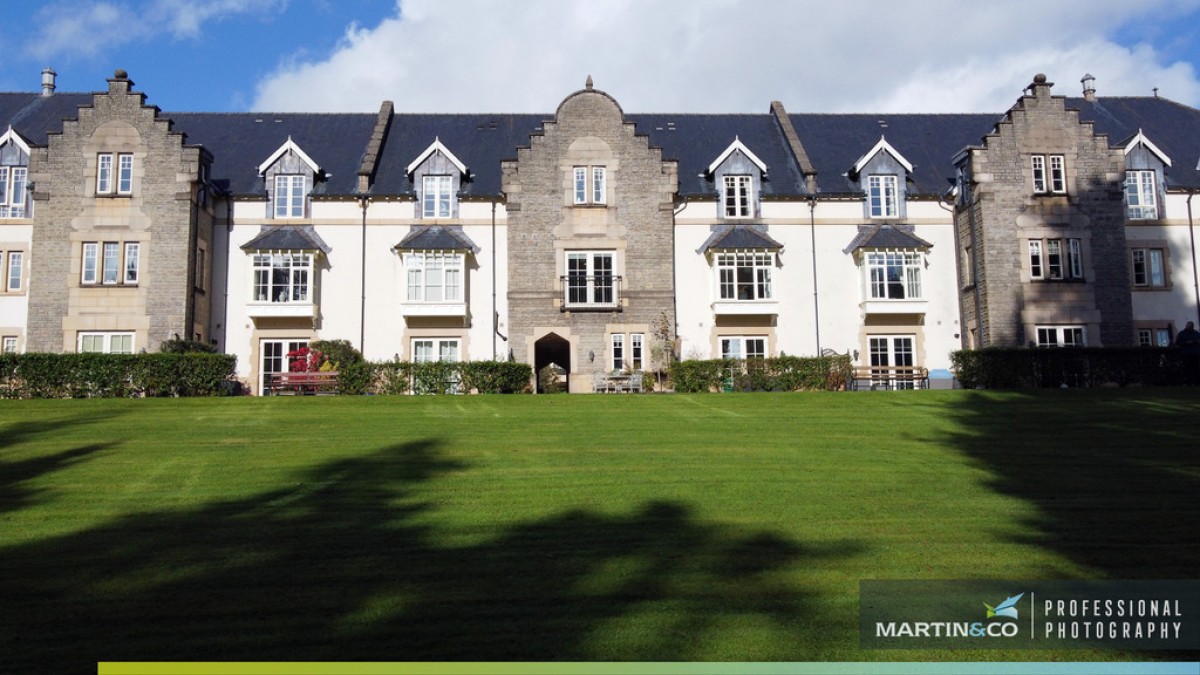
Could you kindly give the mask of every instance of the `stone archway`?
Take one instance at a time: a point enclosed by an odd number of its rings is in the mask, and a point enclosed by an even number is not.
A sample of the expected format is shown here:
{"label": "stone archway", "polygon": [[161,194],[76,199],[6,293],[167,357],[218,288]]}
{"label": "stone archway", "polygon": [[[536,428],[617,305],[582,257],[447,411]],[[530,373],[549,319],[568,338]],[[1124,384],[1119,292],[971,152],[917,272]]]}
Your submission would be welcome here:
{"label": "stone archway", "polygon": [[543,392],[539,374],[544,367],[553,363],[562,368],[566,374],[566,390],[570,391],[570,374],[572,369],[571,360],[571,346],[568,340],[555,333],[551,332],[534,342],[534,375],[538,394]]}

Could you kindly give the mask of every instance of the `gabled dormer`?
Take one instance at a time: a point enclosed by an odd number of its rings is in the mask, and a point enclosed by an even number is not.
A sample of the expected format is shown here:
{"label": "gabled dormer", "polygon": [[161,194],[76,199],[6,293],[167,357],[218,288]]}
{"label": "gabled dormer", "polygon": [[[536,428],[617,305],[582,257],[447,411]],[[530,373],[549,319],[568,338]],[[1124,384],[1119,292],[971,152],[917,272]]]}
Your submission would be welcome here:
{"label": "gabled dormer", "polygon": [[870,150],[857,160],[847,175],[852,181],[856,181],[866,197],[864,204],[864,216],[873,219],[898,219],[906,217],[906,184],[908,177],[913,171],[913,165],[882,136]]}
{"label": "gabled dormer", "polygon": [[308,217],[311,212],[311,196],[316,185],[328,177],[318,165],[288,136],[287,140],[258,167],[259,175],[263,177],[268,197],[268,217],[276,219],[299,219]]}
{"label": "gabled dormer", "polygon": [[767,177],[767,166],[735,136],[733,141],[707,168],[706,174],[713,181],[718,193],[719,216],[723,219],[747,219],[760,217],[760,199],[762,184]]}
{"label": "gabled dormer", "polygon": [[417,195],[416,217],[420,219],[449,219],[458,217],[458,196],[464,181],[469,180],[469,170],[436,136],[434,142],[407,166],[406,172],[415,187]]}
{"label": "gabled dormer", "polygon": [[1127,215],[1130,220],[1157,219],[1163,217],[1161,208],[1165,185],[1165,168],[1171,166],[1171,159],[1144,135],[1140,128],[1138,133],[1124,144],[1126,171],[1124,184],[1126,200]]}
{"label": "gabled dormer", "polygon": [[0,136],[0,219],[31,217],[30,209],[31,203],[28,193],[28,171],[30,148],[22,137],[10,125],[5,133]]}

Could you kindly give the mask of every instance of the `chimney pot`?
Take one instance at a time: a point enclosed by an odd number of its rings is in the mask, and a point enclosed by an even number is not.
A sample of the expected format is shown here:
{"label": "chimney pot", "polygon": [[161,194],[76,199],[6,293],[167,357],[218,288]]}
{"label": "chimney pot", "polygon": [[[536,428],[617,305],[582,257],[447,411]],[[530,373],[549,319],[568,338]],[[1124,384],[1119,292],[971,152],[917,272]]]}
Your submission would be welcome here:
{"label": "chimney pot", "polygon": [[46,67],[42,72],[42,96],[51,96],[56,88],[55,78],[56,80],[56,72],[50,67]]}
{"label": "chimney pot", "polygon": [[1083,87],[1083,95],[1085,100],[1090,101],[1095,101],[1095,77],[1089,73],[1090,74],[1085,74],[1081,80]]}

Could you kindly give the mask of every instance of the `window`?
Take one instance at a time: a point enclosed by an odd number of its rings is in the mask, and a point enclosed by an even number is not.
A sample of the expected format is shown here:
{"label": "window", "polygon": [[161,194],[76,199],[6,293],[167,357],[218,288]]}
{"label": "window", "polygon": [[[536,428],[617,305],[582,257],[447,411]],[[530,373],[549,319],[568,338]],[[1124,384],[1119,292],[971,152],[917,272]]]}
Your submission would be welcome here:
{"label": "window", "polygon": [[445,252],[411,252],[404,255],[408,283],[407,300],[411,302],[461,302],[463,298],[463,279],[464,257],[461,253]]}
{"label": "window", "polygon": [[761,359],[766,357],[766,337],[732,336],[720,338],[721,358],[729,360],[754,359]]}
{"label": "window", "polygon": [[897,179],[896,175],[869,175],[868,181],[870,215],[874,218],[894,218],[899,216]]}
{"label": "window", "polygon": [[734,218],[748,218],[753,215],[752,200],[752,186],[751,175],[727,175],[723,177],[724,187],[723,201],[725,217]]}
{"label": "window", "polygon": [[880,336],[868,338],[869,359],[872,370],[872,382],[890,389],[915,389],[916,382],[913,371],[897,370],[898,369],[913,368],[915,364],[914,352],[915,336]]}
{"label": "window", "polygon": [[459,338],[422,338],[412,340],[412,362],[417,363],[444,362],[459,362]]}
{"label": "window", "polygon": [[1056,194],[1062,194],[1066,193],[1065,170],[1065,160],[1063,155],[1032,155],[1031,158],[1034,193],[1039,194],[1051,193]]}
{"label": "window", "polygon": [[1145,219],[1154,219],[1158,217],[1157,200],[1156,171],[1151,170],[1132,170],[1126,172],[1125,189],[1128,218],[1136,220]]}
{"label": "window", "polygon": [[1171,331],[1169,328],[1141,328],[1137,330],[1138,346],[1145,346],[1168,347],[1172,345]]}
{"label": "window", "polygon": [[1055,347],[1086,346],[1086,329],[1082,326],[1037,326],[1037,347]]}
{"label": "window", "polygon": [[1029,271],[1031,279],[1042,280],[1083,279],[1082,248],[1080,240],[1072,238],[1065,239],[1028,240]]}
{"label": "window", "polygon": [[451,218],[453,181],[450,175],[428,175],[423,177],[422,184],[422,218]]}
{"label": "window", "polygon": [[277,252],[256,254],[253,258],[254,281],[253,290],[253,298],[255,302],[283,303],[309,303],[313,261],[313,256],[309,253]]}
{"label": "window", "polygon": [[139,264],[140,244],[136,242],[126,242],[125,247],[124,276],[123,283],[129,285],[137,284],[139,276]]}
{"label": "window", "polygon": [[0,353],[17,353],[18,349],[18,340],[17,336],[3,336],[2,341],[0,344]]}
{"label": "window", "polygon": [[1149,288],[1166,288],[1166,275],[1164,261],[1164,250],[1160,248],[1135,248],[1131,250],[1133,281],[1134,287]]}
{"label": "window", "polygon": [[287,355],[298,351],[308,346],[308,340],[293,340],[261,340],[260,345],[260,394],[266,390],[265,384],[272,376],[290,371],[290,364],[287,359]]}
{"label": "window", "polygon": [[[130,195],[132,191],[133,165],[133,155],[129,153],[100,153],[97,158],[96,191],[97,195]],[[114,178],[114,168],[117,174]]]}
{"label": "window", "polygon": [[7,270],[5,276],[5,290],[9,292],[18,292],[22,290],[23,284],[23,252],[15,251],[10,251],[7,255]]}
{"label": "window", "polygon": [[643,355],[644,335],[640,333],[623,334],[615,333],[611,335],[611,371],[622,371],[626,370],[639,371],[643,369]]}
{"label": "window", "polygon": [[140,244],[136,242],[102,242],[86,242],[82,244],[81,269],[81,283],[85,285],[136,285],[139,279],[140,259]]}
{"label": "window", "polygon": [[301,175],[275,175],[274,216],[278,218],[303,218],[305,211],[305,177]]}
{"label": "window", "polygon": [[772,269],[776,263],[774,253],[765,251],[732,251],[718,253],[716,257],[718,278],[719,296],[722,300],[767,300],[772,298]]}
{"label": "window", "polygon": [[78,334],[78,353],[97,353],[132,354],[134,346],[134,334],[130,332],[86,332]]}
{"label": "window", "polygon": [[27,186],[28,168],[21,166],[0,166],[0,218],[22,218],[27,217]]}
{"label": "window", "polygon": [[922,298],[921,279],[922,255],[915,251],[881,251],[867,253],[866,257],[869,282],[869,297],[874,300],[884,299],[891,300],[913,300]]}
{"label": "window", "polygon": [[606,193],[606,167],[601,166],[585,167],[574,167],[573,171],[574,181],[573,200],[575,205],[596,204],[605,204],[607,200]]}
{"label": "window", "polygon": [[614,275],[614,252],[573,252],[567,252],[565,286],[565,306],[569,308],[613,308],[618,304],[617,285],[620,278]]}

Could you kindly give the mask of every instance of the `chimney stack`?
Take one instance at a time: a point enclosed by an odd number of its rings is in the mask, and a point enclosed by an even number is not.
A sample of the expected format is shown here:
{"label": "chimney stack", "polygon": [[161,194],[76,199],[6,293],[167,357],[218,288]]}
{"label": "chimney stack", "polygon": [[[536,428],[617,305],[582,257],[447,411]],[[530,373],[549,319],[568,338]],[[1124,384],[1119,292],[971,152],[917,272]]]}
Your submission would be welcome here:
{"label": "chimney stack", "polygon": [[55,79],[57,73],[50,67],[46,67],[42,72],[42,96],[51,96],[56,88]]}
{"label": "chimney stack", "polygon": [[1092,102],[1096,100],[1095,77],[1090,74],[1085,74],[1081,80],[1083,87],[1083,95],[1085,100]]}

